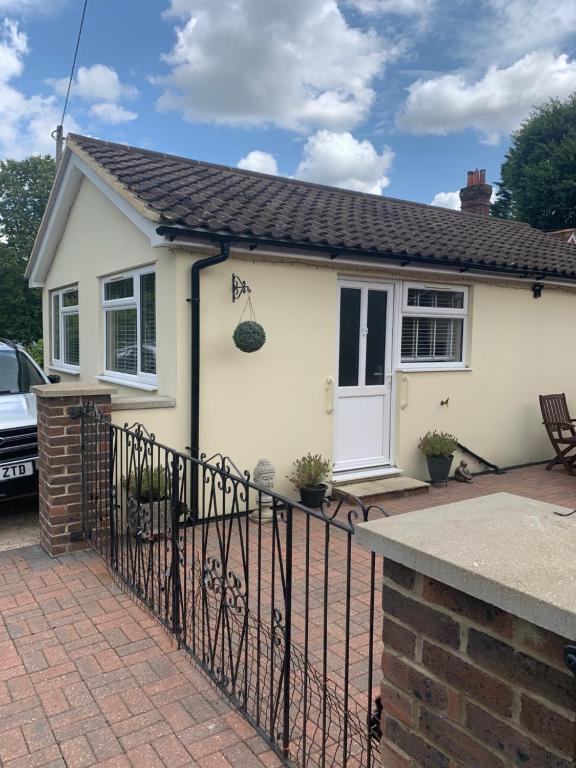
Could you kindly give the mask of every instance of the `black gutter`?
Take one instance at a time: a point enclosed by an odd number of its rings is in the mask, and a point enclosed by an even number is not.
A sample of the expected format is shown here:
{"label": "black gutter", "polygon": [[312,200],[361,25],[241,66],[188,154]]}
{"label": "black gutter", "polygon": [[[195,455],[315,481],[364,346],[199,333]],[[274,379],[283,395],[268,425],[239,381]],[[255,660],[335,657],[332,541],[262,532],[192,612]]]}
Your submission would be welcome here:
{"label": "black gutter", "polygon": [[423,256],[415,256],[404,254],[326,245],[287,240],[206,231],[168,225],[162,225],[156,228],[156,233],[173,241],[183,237],[188,239],[203,240],[213,243],[243,245],[252,250],[259,246],[328,254],[332,260],[342,256],[368,258],[380,261],[385,260],[398,261],[403,268],[412,264],[433,267],[447,267],[458,272],[465,272],[469,270],[499,274],[504,274],[521,279],[543,280],[548,279],[564,279],[572,282],[576,281],[576,271],[565,273],[554,271],[530,270],[512,265],[489,264],[443,258]]}
{"label": "black gutter", "polygon": [[[230,254],[230,242],[220,242],[220,253],[194,262],[191,269],[191,325],[191,395],[190,406],[191,410],[190,417],[190,452],[193,459],[199,460],[200,442],[200,427],[199,423],[200,417],[200,272],[204,269],[226,261]],[[198,470],[192,470],[192,509],[194,515],[198,509]]]}

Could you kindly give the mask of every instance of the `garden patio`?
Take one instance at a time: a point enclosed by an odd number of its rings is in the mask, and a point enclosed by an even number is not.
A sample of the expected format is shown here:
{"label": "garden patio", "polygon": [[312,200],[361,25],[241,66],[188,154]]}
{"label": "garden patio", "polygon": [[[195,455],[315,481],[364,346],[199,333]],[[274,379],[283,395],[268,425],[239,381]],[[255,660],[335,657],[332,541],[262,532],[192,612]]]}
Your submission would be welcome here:
{"label": "garden patio", "polygon": [[[99,556],[91,551],[50,559],[35,545],[0,553],[0,644],[3,662],[0,674],[0,762],[8,768],[115,766],[158,766],[243,767],[280,765],[279,760],[252,729],[229,705],[184,651],[179,651],[164,629],[115,584]],[[478,476],[471,485],[450,482],[446,488],[432,488],[428,494],[390,500],[385,505],[388,512],[396,514],[503,491],[576,508],[576,479],[560,469],[547,473],[542,465],[510,470],[506,474]],[[366,644],[366,589],[360,565],[355,572],[359,605],[350,618],[352,680],[359,690],[365,680],[364,655]],[[328,627],[332,676],[338,673],[343,629],[337,581],[331,587],[331,620]],[[337,537],[332,540],[331,558],[336,562],[341,555]],[[316,638],[311,638],[312,645],[321,642],[320,627]]]}

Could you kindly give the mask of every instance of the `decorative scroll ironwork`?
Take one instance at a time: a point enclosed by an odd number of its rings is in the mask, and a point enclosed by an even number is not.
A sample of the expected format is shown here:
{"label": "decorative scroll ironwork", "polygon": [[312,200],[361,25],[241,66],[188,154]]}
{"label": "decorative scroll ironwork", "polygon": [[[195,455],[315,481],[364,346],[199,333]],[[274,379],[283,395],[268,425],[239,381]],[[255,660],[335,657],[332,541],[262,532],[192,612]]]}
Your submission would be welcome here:
{"label": "decorative scroll ironwork", "polygon": [[[106,560],[110,569],[158,618],[177,639],[179,646],[192,655],[231,702],[258,730],[287,765],[307,767],[376,768],[379,718],[372,667],[375,654],[376,557],[353,546],[357,523],[386,512],[376,507],[364,507],[358,498],[347,495],[334,502],[327,499],[320,510],[312,510],[252,483],[249,472],[241,473],[231,459],[221,454],[196,460],[161,444],[140,425],[115,426],[91,407],[82,413],[83,517],[85,536]],[[351,671],[357,653],[352,644],[355,631],[368,638],[365,649],[366,663],[360,684]],[[262,516],[264,498],[271,514]]]}
{"label": "decorative scroll ironwork", "polygon": [[245,281],[241,279],[238,275],[234,274],[232,276],[232,300],[234,304],[243,294],[251,294],[251,289]]}

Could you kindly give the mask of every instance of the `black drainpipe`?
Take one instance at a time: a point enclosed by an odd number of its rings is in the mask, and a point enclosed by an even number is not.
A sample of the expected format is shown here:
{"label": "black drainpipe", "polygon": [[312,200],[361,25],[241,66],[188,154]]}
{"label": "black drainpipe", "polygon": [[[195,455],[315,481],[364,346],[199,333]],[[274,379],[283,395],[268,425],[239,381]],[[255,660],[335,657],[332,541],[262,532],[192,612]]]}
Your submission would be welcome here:
{"label": "black drainpipe", "polygon": [[[190,453],[193,459],[199,460],[200,440],[199,420],[200,416],[200,271],[223,262],[229,258],[230,252],[230,243],[223,240],[220,244],[220,252],[213,256],[194,262],[191,269],[191,375]],[[198,510],[198,467],[192,471],[191,486],[192,512],[194,517]]]}

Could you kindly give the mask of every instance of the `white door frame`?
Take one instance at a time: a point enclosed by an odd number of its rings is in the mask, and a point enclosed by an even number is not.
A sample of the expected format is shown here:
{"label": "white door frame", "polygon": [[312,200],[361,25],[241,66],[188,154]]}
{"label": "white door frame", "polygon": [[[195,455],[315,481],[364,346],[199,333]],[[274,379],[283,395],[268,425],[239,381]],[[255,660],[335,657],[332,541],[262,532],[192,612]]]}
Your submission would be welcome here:
{"label": "white door frame", "polygon": [[[388,290],[389,304],[387,310],[386,346],[387,362],[387,369],[385,373],[389,385],[387,411],[388,415],[388,421],[389,461],[385,464],[351,467],[335,466],[334,473],[334,479],[340,479],[364,476],[393,470],[395,463],[396,403],[396,381],[397,355],[399,340],[398,327],[398,303],[401,298],[400,281],[378,278],[356,278],[352,276],[342,275],[338,277],[337,286],[338,294],[336,324],[336,362],[337,368],[334,375],[334,446],[335,456],[338,437],[338,430],[336,414],[340,398],[338,392],[339,343],[340,323],[341,288],[346,287],[369,288],[371,286]],[[361,352],[361,362],[364,357]]]}

